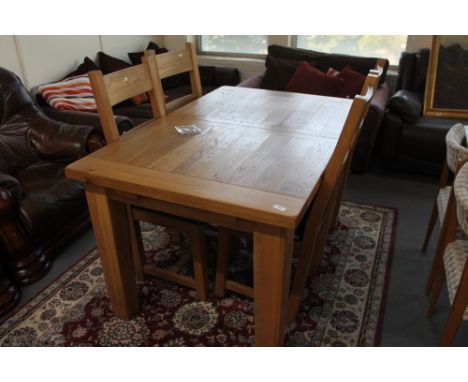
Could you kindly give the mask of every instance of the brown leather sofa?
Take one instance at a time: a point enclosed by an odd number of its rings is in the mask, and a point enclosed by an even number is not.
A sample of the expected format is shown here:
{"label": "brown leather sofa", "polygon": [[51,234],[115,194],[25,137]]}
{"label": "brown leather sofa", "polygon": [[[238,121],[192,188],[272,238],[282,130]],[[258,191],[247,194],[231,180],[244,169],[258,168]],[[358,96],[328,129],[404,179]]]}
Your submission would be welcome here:
{"label": "brown leather sofa", "polygon": [[380,131],[377,144],[379,156],[384,167],[388,168],[413,172],[429,175],[439,175],[446,155],[445,136],[450,127],[459,122],[466,124],[468,121],[422,116],[426,77],[429,58],[429,49],[423,49],[416,53],[404,52],[400,58],[396,91],[389,100]]}
{"label": "brown leather sofa", "polygon": [[63,169],[67,164],[87,154],[94,148],[99,147],[101,140],[94,126],[73,125],[51,119],[35,104],[17,76],[5,69],[0,67],[0,262],[4,268],[3,272],[18,285],[30,284],[44,275],[49,268],[51,256],[72,237],[81,232],[89,224],[86,201],[82,184],[65,178]]}
{"label": "brown leather sofa", "polygon": [[[376,58],[370,58],[336,54],[330,54],[297,48],[293,48],[276,45],[270,45],[268,48],[268,55],[266,59],[267,72],[271,63],[271,58],[285,60],[291,63],[290,67],[292,70],[288,73],[278,73],[278,82],[283,82],[288,80],[293,74],[299,62],[304,61],[308,62],[325,72],[331,67],[340,70],[347,66],[365,75],[376,66]],[[371,158],[377,136],[384,114],[386,105],[388,101],[390,93],[390,89],[388,85],[385,81],[386,73],[388,66],[388,60],[386,63],[379,87],[371,103],[368,114],[364,122],[360,136],[356,147],[351,166],[351,170],[355,172],[364,172],[368,166]],[[238,86],[257,88],[263,88],[265,72],[241,82]],[[281,90],[274,86],[269,88],[273,90]]]}

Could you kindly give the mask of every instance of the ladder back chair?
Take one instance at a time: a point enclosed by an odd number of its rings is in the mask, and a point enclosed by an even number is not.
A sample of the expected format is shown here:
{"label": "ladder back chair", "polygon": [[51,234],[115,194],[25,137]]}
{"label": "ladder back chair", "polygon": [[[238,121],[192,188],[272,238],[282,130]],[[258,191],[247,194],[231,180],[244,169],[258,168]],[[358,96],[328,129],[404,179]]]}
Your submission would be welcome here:
{"label": "ladder back chair", "polygon": [[436,270],[440,267],[441,260],[447,243],[445,238],[447,229],[445,220],[450,199],[454,199],[453,188],[449,181],[450,177],[457,174],[458,170],[464,162],[468,160],[468,148],[464,145],[466,141],[465,127],[461,124],[457,122],[448,132],[446,136],[446,160],[444,164],[439,183],[437,196],[433,204],[431,215],[425,237],[422,250],[425,252],[438,216],[441,228],[434,258],[433,257],[432,268],[427,281],[425,292],[428,294],[432,291]]}
{"label": "ladder back chair", "polygon": [[[444,279],[446,279],[448,294],[451,306],[448,318],[443,330],[439,344],[442,346],[451,346],[461,321],[468,319],[468,243],[468,201],[468,163],[465,163],[457,173],[453,187],[453,192],[454,198],[450,198],[446,213],[446,222],[448,229],[445,233],[446,239],[448,243],[444,251],[441,266],[437,271],[428,312],[428,317],[431,317],[435,309]],[[456,234],[457,227],[460,228],[464,235],[463,239],[457,239]]]}
{"label": "ladder back chair", "polygon": [[[145,274],[155,276],[170,282],[175,282],[188,287],[196,289],[198,298],[203,300],[207,298],[208,292],[208,285],[206,268],[204,234],[204,226],[200,223],[128,205],[127,209],[130,222],[132,251],[137,277],[142,280]],[[107,144],[119,139],[120,135],[115,122],[112,106],[137,95],[145,93],[149,95],[154,118],[160,118],[166,114],[163,94],[154,51],[146,50],[143,59],[143,63],[138,65],[105,75],[100,71],[90,71],[89,76],[94,93],[101,123]],[[167,269],[163,269],[152,265],[145,265],[143,259],[144,247],[140,225],[141,221],[187,233],[190,238],[194,278],[179,273],[187,261],[183,258],[173,266]],[[162,67],[166,68],[166,61],[170,67],[163,72],[169,76],[180,70],[189,68],[193,71],[198,73],[198,66],[188,63],[191,58],[192,50],[186,48],[182,51],[169,53],[171,60],[163,59]],[[152,123],[151,119],[143,124]],[[181,59],[178,65],[176,58]],[[189,51],[191,56],[186,56]]]}
{"label": "ladder back chair", "polygon": [[[156,83],[156,88],[157,98],[159,102],[158,107],[161,116],[165,115],[169,112],[173,111],[186,104],[202,96],[202,89],[195,46],[190,43],[186,43],[184,49],[158,55],[151,58],[154,62],[155,72],[153,73]],[[186,96],[177,99],[166,104],[161,81],[166,78],[179,74],[189,72],[192,93]],[[149,58],[144,57],[144,61]]]}
{"label": "ladder back chair", "polygon": [[[370,70],[368,75],[363,86],[360,94],[364,96],[367,92],[370,86],[373,90],[374,95],[379,85],[385,63],[385,60],[378,59],[375,69]],[[338,217],[341,204],[344,192],[350,170],[351,162],[350,160],[344,173],[345,175],[340,181],[338,195],[335,201],[334,214],[332,220],[331,229],[337,228],[338,224]],[[366,117],[371,103],[367,103],[365,108],[363,118],[363,122]],[[353,145],[352,147],[351,158],[354,153],[355,145]]]}
{"label": "ladder back chair", "polygon": [[[288,310],[288,321],[294,320],[298,312],[302,295],[311,265],[318,262],[322,254],[328,232],[331,224],[331,220],[341,178],[348,167],[351,157],[352,147],[356,142],[366,109],[374,93],[373,86],[367,86],[367,91],[365,95],[357,95],[354,99],[343,129],[333,154],[325,170],[316,196],[304,216],[296,232],[295,246],[300,242],[299,256],[290,296],[290,302]],[[215,293],[220,296],[224,296],[226,289],[248,296],[253,297],[253,288],[228,279],[228,267],[232,238],[247,234],[220,227],[219,232],[218,257],[216,276]]]}

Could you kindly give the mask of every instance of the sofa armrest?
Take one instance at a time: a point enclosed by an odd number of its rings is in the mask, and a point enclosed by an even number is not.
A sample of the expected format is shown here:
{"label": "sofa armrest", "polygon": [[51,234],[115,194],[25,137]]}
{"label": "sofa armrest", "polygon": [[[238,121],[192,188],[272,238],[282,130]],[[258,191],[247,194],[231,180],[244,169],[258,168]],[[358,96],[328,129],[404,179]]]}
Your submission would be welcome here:
{"label": "sofa armrest", "polygon": [[389,85],[385,82],[377,89],[371,101],[370,106],[370,107],[374,109],[383,115],[387,106],[390,96],[390,89]]}
{"label": "sofa armrest", "polygon": [[396,162],[398,149],[399,144],[403,129],[403,121],[399,115],[388,110],[385,113],[384,118],[382,124],[381,133],[379,137],[379,152],[380,156],[383,161],[384,165],[391,167]]}
{"label": "sofa armrest", "polygon": [[241,82],[238,86],[242,87],[251,88],[260,88],[264,75],[263,73],[262,73],[249,78]]}
{"label": "sofa armrest", "polygon": [[23,198],[25,194],[23,189],[21,185],[18,180],[14,177],[8,174],[1,172],[0,173],[0,188],[3,188],[9,191],[9,192],[13,197],[17,199],[21,199]]}
{"label": "sofa armrest", "polygon": [[417,121],[421,115],[422,111],[422,95],[418,93],[408,90],[399,90],[392,96],[388,104],[388,109],[397,114],[401,116],[404,121],[409,123],[413,123]]}
{"label": "sofa armrest", "polygon": [[29,123],[31,127],[29,137],[31,146],[38,158],[56,161],[67,162],[75,160],[89,153],[88,140],[96,133],[96,129],[92,126],[74,125],[57,121],[49,118],[41,113],[34,116]]}
{"label": "sofa armrest", "polygon": [[[84,125],[91,126],[95,128],[97,133],[103,137],[104,137],[101,124],[98,113],[75,111],[63,110],[59,110],[49,107],[44,107],[42,110],[52,119],[70,124]],[[118,129],[121,134],[124,132],[129,130],[134,127],[134,125],[131,119],[125,116],[119,116],[118,114],[115,118]]]}

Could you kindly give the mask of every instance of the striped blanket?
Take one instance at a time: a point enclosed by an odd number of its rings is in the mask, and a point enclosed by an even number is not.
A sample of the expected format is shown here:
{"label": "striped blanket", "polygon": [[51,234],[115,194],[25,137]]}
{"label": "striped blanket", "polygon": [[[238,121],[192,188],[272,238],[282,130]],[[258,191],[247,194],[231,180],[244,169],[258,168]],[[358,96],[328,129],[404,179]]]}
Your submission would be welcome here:
{"label": "striped blanket", "polygon": [[61,81],[37,87],[42,96],[49,105],[56,109],[82,111],[89,111],[96,112],[97,110],[92,88],[87,74],[67,78]]}

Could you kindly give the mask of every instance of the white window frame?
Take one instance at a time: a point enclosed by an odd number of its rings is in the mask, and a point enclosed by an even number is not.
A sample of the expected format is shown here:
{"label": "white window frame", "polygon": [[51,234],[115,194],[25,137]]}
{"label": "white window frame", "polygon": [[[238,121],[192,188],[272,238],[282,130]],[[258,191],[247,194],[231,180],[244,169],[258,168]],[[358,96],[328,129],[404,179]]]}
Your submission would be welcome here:
{"label": "white window frame", "polygon": [[[214,56],[226,58],[263,59],[265,60],[266,54],[251,54],[247,53],[227,52],[217,52],[203,51],[201,48],[201,35],[196,35],[195,42],[196,40],[197,54],[203,56]],[[297,44],[298,40],[298,35],[267,35],[267,45],[275,44],[282,45],[290,47],[298,48]],[[389,69],[394,70],[398,70],[398,63],[389,65]],[[411,35],[408,35],[406,48],[403,52],[408,50],[409,42]]]}

